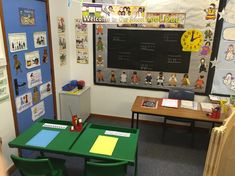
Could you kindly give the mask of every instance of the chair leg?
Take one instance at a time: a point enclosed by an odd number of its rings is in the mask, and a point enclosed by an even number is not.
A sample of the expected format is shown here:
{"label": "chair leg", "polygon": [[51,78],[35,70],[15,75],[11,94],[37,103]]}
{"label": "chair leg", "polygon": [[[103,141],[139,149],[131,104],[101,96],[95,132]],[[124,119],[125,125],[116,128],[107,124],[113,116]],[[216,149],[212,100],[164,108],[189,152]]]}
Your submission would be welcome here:
{"label": "chair leg", "polygon": [[191,140],[191,145],[192,149],[194,145],[194,131],[195,127],[194,129],[195,125],[195,122],[193,120],[191,123],[191,135],[192,133]]}
{"label": "chair leg", "polygon": [[164,118],[163,128],[162,131],[162,135],[161,140],[163,144],[164,142],[165,135],[166,127],[166,122],[167,120],[165,116]]}

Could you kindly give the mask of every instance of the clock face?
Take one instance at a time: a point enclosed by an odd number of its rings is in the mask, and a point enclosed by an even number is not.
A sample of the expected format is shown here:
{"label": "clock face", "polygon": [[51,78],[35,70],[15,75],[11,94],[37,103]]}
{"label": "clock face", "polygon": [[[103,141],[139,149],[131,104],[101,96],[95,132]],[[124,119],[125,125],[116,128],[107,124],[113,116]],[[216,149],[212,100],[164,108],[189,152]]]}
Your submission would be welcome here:
{"label": "clock face", "polygon": [[185,31],[182,36],[181,39],[181,44],[183,48],[183,51],[189,51],[198,52],[200,49],[203,43],[204,37],[203,38],[203,33],[200,31],[195,29],[192,29]]}

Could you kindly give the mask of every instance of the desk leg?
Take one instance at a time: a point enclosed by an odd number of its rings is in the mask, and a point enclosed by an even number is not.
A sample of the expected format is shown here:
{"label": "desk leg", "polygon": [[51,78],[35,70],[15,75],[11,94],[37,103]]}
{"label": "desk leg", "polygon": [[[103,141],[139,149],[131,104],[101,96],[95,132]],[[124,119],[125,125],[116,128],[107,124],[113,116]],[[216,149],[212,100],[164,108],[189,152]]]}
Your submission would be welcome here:
{"label": "desk leg", "polygon": [[131,124],[131,128],[133,128],[134,122],[134,114],[136,113],[132,112],[132,117]]}
{"label": "desk leg", "polygon": [[139,113],[137,113],[137,119],[136,124],[136,128],[138,128],[139,118]]}
{"label": "desk leg", "polygon": [[138,145],[137,148],[135,159],[135,165],[134,163],[135,168],[134,172],[134,176],[137,176],[138,174]]}

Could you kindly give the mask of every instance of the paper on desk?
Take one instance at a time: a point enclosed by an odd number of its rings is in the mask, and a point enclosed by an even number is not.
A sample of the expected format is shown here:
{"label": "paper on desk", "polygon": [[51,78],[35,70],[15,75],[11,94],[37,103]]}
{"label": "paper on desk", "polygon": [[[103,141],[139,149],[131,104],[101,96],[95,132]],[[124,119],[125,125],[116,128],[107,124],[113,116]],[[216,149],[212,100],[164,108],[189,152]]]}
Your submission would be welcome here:
{"label": "paper on desk", "polygon": [[163,99],[162,102],[162,106],[169,107],[178,108],[178,100],[176,99]]}
{"label": "paper on desk", "polygon": [[91,153],[107,155],[111,156],[117,143],[118,139],[119,138],[114,137],[99,135],[96,140],[91,149],[90,150]]}
{"label": "paper on desk", "polygon": [[194,110],[198,110],[198,103],[193,101],[183,100],[181,100],[181,108],[191,109]]}
{"label": "paper on desk", "polygon": [[47,130],[43,130],[45,129],[42,130],[29,140],[26,144],[27,145],[39,147],[46,147],[60,132],[61,131]]}

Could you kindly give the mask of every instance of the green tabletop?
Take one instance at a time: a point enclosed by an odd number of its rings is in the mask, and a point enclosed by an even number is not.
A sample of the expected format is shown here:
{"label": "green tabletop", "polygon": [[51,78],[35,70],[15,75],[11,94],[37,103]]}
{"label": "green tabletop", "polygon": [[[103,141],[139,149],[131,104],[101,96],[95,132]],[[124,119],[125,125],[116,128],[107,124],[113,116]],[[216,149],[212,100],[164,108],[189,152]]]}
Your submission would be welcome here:
{"label": "green tabletop", "polygon": [[[130,163],[131,164],[135,164],[137,155],[138,140],[139,134],[139,130],[137,129],[122,128],[91,124],[88,124],[86,128],[78,139],[74,144],[70,150],[69,152],[73,155],[84,156],[82,157],[90,158],[105,159],[122,161],[126,161]],[[89,152],[94,143],[99,135],[103,135],[108,136],[117,137],[118,139],[117,143],[111,156],[91,153]],[[120,132],[130,133],[130,137],[125,137],[114,135],[106,135],[104,131],[108,130]]]}
{"label": "green tabletop", "polygon": [[[43,119],[43,120],[36,122],[28,129],[23,133],[21,134],[12,141],[9,144],[10,147],[14,147],[24,149],[37,150],[42,151],[46,151],[50,152],[57,153],[67,154],[70,148],[77,139],[81,133],[79,132],[71,132],[70,129],[71,123],[66,121],[55,120]],[[45,147],[39,147],[27,145],[25,144],[36,135],[37,135],[42,129],[59,131],[59,134]],[[65,129],[52,128],[44,127],[43,126],[44,123],[49,123],[56,124],[67,125],[69,126]]]}

